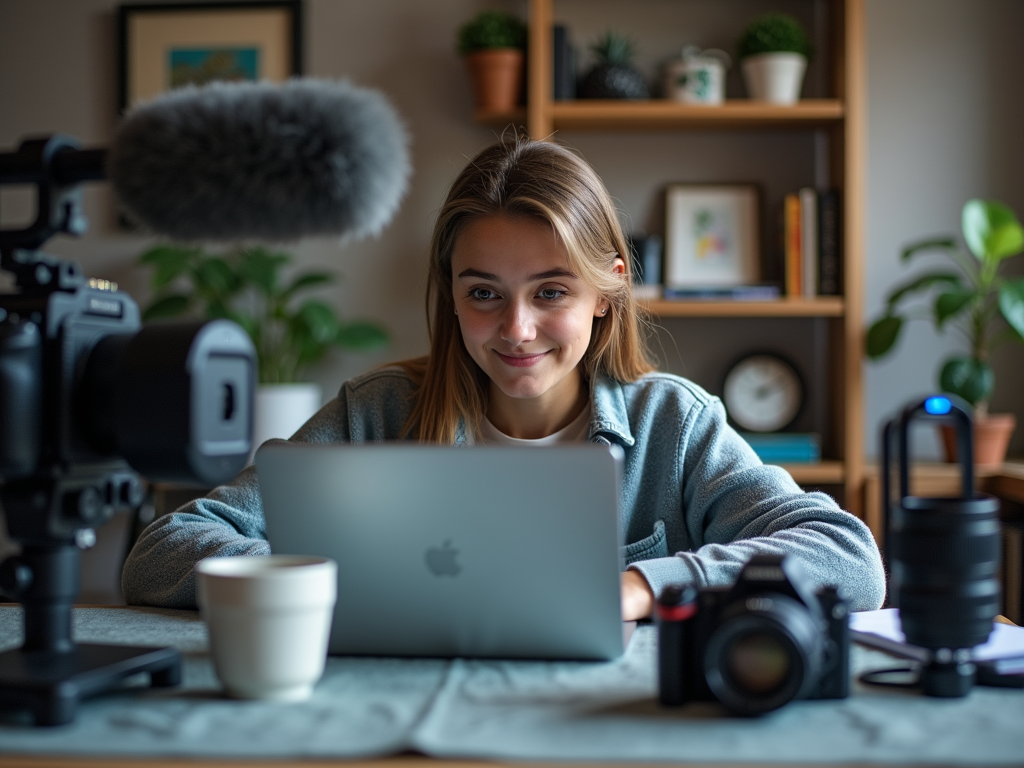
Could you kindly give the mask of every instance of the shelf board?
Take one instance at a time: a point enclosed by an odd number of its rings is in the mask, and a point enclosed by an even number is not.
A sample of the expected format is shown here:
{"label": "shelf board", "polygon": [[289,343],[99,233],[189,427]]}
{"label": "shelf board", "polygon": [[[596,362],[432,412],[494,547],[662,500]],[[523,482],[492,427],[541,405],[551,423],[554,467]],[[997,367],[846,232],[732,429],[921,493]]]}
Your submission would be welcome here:
{"label": "shelf board", "polygon": [[798,484],[843,484],[845,476],[844,466],[841,461],[822,461],[817,463],[785,464],[778,464],[788,472]]}
{"label": "shelf board", "polygon": [[818,297],[816,298],[784,298],[766,301],[716,300],[695,300],[677,301],[653,300],[642,302],[643,306],[654,315],[664,318],[671,317],[843,317],[845,305],[843,297]]}
{"label": "shelf board", "polygon": [[[553,126],[557,129],[586,130],[666,130],[716,128],[755,128],[815,126],[843,121],[845,114],[844,104],[838,99],[808,99],[789,107],[748,100],[732,100],[718,106],[691,105],[668,100],[577,100],[551,103]],[[500,128],[510,124],[525,125],[527,117],[525,107],[507,111],[493,112],[478,110],[473,117],[477,123]]]}
{"label": "shelf board", "polygon": [[842,121],[845,113],[843,102],[836,99],[802,100],[793,106],[783,106],[747,100],[732,100],[718,106],[700,106],[665,100],[633,101],[613,100],[581,100],[554,103],[551,108],[554,127],[558,129],[587,130],[639,130],[723,128],[758,128],[814,126]]}

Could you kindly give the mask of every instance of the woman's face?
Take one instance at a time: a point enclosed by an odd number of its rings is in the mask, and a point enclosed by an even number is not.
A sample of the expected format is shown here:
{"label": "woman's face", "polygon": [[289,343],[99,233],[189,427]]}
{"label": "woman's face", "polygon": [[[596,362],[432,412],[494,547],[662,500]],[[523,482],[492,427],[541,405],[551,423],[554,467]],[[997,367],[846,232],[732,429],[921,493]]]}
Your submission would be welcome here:
{"label": "woman's face", "polygon": [[590,343],[593,319],[606,311],[609,303],[570,269],[566,249],[548,222],[497,215],[479,218],[467,225],[455,243],[452,255],[453,296],[464,342],[470,355],[491,380],[491,398],[540,399],[545,407],[573,409],[578,402],[581,377],[577,367]]}

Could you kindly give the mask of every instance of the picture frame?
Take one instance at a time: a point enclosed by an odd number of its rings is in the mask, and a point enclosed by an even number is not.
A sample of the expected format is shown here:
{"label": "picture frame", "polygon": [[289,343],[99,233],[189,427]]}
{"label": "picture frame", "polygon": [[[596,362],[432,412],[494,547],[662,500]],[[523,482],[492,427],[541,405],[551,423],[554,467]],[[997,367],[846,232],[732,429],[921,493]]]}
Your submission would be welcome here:
{"label": "picture frame", "polygon": [[281,82],[302,73],[302,0],[250,0],[246,2],[208,2],[128,4],[118,6],[119,61],[119,105],[122,112],[135,104],[187,83],[199,85],[215,80],[244,80]]}
{"label": "picture frame", "polygon": [[761,281],[760,191],[756,184],[671,184],[666,191],[666,226],[664,280],[666,288],[690,289],[721,288],[754,285]]}

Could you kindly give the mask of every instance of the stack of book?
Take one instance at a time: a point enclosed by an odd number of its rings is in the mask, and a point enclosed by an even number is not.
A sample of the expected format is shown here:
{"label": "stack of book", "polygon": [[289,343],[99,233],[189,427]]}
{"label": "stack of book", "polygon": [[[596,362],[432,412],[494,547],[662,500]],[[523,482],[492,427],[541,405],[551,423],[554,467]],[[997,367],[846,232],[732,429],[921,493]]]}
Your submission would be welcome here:
{"label": "stack of book", "polygon": [[819,191],[806,187],[795,193],[786,194],[784,201],[783,224],[784,277],[786,295],[792,297],[828,296],[841,294],[841,267],[840,202],[837,190]]}
{"label": "stack of book", "polygon": [[690,300],[719,301],[729,300],[742,301],[765,301],[777,299],[782,295],[779,286],[772,284],[752,284],[721,287],[676,287],[666,286],[663,291],[664,298],[668,300]]}
{"label": "stack of book", "polygon": [[742,437],[747,441],[764,463],[778,464],[787,463],[814,463],[821,460],[820,437],[817,433],[741,433]]}

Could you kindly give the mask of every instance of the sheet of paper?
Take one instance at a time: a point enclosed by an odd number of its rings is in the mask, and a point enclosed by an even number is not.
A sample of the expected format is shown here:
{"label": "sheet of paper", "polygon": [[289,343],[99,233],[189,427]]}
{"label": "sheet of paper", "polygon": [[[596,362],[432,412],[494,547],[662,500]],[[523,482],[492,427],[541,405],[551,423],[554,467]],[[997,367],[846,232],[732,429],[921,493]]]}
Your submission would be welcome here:
{"label": "sheet of paper", "polygon": [[[972,656],[977,661],[984,661],[1002,659],[1024,659],[1024,628],[995,623],[993,631],[986,643],[973,649]],[[851,614],[850,625],[851,630],[874,634],[899,643],[905,643],[906,639],[901,629],[898,608],[873,611],[855,612]]]}

